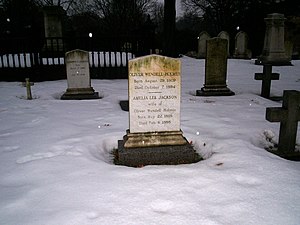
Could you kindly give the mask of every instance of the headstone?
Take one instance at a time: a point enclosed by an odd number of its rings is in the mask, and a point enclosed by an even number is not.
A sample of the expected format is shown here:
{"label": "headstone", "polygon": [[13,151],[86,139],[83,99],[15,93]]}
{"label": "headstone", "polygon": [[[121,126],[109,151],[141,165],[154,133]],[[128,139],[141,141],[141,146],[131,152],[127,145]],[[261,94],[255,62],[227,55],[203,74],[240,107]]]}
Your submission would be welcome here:
{"label": "headstone", "polygon": [[51,39],[46,39],[46,46],[43,46],[46,48],[57,51],[57,50],[61,51],[63,48],[63,44],[62,39],[57,39],[63,37],[63,29],[62,22],[64,13],[65,13],[62,7],[58,6],[45,6],[43,9],[44,18],[44,22],[45,38],[53,38]]}
{"label": "headstone", "polygon": [[25,83],[23,83],[23,86],[26,87],[27,97],[28,100],[32,100],[31,86],[35,85],[34,84],[32,81],[31,83],[29,78],[25,78]]}
{"label": "headstone", "polygon": [[255,63],[258,64],[269,64],[277,66],[286,65],[291,65],[291,63],[290,58],[286,55],[284,41],[284,23],[285,19],[283,14],[274,13],[272,14],[268,14],[267,18],[264,19],[266,24],[266,29],[264,41],[264,45],[263,50],[261,56],[257,59]]}
{"label": "headstone", "polygon": [[197,58],[206,58],[206,41],[210,39],[210,35],[205,31],[204,31],[200,33],[198,37],[198,51]]}
{"label": "headstone", "polygon": [[223,31],[221,31],[218,35],[218,37],[222,38],[226,40],[227,40],[228,45],[227,46],[227,54],[229,58],[230,54],[230,37],[228,33],[229,32]]}
{"label": "headstone", "polygon": [[241,31],[237,33],[235,37],[235,47],[234,58],[243,59],[251,59],[252,55],[251,51],[248,48],[248,36],[245,32]]}
{"label": "headstone", "polygon": [[[298,122],[300,119],[300,92],[295,90],[285,90],[283,94],[283,101],[282,108],[274,107],[266,109],[266,120],[273,122],[280,122],[279,140],[277,152],[273,152],[286,158],[289,158],[295,156],[295,147],[296,143],[297,131]],[[298,159],[300,155],[298,151]]]}
{"label": "headstone", "polygon": [[89,53],[85,51],[76,49],[65,54],[65,59],[67,75],[67,79],[68,87],[66,91],[61,98],[63,100],[72,100],[91,99],[95,99],[99,98],[98,93],[91,87],[91,83],[89,69]]}
{"label": "headstone", "polygon": [[226,82],[227,78],[227,40],[220,38],[216,37],[211,39],[207,41],[207,57],[205,61],[205,82],[204,86],[201,90],[197,90],[197,96],[229,96],[235,94],[227,86]]}
{"label": "headstone", "polygon": [[255,73],[255,80],[262,80],[261,95],[261,96],[265,98],[269,98],[270,97],[271,81],[272,80],[279,80],[279,73],[272,73],[272,65],[268,64],[263,66],[263,73]]}
{"label": "headstone", "polygon": [[292,41],[285,41],[285,52],[288,59],[290,62],[292,59],[293,53],[293,49],[294,45]]}
{"label": "headstone", "polygon": [[128,64],[129,68],[128,82],[129,94],[129,129],[123,139],[118,141],[118,149],[115,154],[115,160],[116,164],[131,166],[135,166],[159,164],[169,164],[192,163],[200,160],[193,148],[184,137],[180,128],[180,111],[181,89],[181,65],[180,60],[157,55],[150,55],[143,57],[137,58],[130,60]]}

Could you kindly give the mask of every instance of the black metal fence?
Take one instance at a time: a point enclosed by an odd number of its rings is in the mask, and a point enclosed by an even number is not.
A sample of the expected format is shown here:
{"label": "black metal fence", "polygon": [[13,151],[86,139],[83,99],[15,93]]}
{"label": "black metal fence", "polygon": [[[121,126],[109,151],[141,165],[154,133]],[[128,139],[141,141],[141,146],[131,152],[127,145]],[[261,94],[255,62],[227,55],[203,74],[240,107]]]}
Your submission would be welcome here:
{"label": "black metal fence", "polygon": [[76,49],[84,50],[89,52],[89,57],[91,78],[106,79],[120,79],[127,78],[127,64],[129,60],[138,56],[149,54],[152,44],[149,37],[120,37],[82,38],[46,38],[42,39],[22,38],[0,38],[0,81],[19,81],[23,80],[27,77],[34,81],[54,80],[66,78],[65,62],[64,57],[66,52]]}

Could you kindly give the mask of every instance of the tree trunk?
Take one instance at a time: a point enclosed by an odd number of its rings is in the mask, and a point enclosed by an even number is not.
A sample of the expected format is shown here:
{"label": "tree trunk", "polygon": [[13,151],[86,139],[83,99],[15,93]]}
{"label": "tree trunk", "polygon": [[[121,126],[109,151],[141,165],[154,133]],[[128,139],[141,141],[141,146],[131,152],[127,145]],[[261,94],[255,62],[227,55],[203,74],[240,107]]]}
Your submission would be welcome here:
{"label": "tree trunk", "polygon": [[163,35],[164,33],[163,46],[163,54],[170,57],[177,57],[175,41],[175,30],[176,10],[176,0],[165,0],[164,3],[164,28]]}

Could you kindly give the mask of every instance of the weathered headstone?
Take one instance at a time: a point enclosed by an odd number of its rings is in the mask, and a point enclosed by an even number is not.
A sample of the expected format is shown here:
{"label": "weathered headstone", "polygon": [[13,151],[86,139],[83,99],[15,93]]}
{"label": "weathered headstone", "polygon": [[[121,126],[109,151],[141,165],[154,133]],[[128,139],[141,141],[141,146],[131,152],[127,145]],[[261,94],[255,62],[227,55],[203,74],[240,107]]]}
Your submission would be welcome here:
{"label": "weathered headstone", "polygon": [[211,39],[210,38],[210,35],[205,31],[204,31],[200,33],[198,37],[198,49],[197,58],[206,58],[206,44],[207,40]]}
{"label": "weathered headstone", "polygon": [[266,29],[264,41],[264,45],[263,50],[261,56],[254,62],[257,64],[269,64],[278,66],[283,65],[291,65],[291,62],[285,51],[284,38],[284,23],[285,19],[283,14],[273,13],[274,14],[269,14],[268,13],[267,18],[264,19],[266,24]]}
{"label": "weathered headstone", "polygon": [[269,98],[270,97],[271,81],[272,80],[279,80],[279,73],[272,73],[272,65],[268,64],[263,66],[263,73],[255,73],[255,80],[262,80],[261,95],[261,96],[265,98]]}
{"label": "weathered headstone", "polygon": [[227,40],[228,43],[227,48],[228,58],[230,55],[230,37],[228,33],[229,32],[223,31],[221,31],[218,35],[218,37],[222,38],[226,40]]}
{"label": "weathered headstone", "polygon": [[[293,158],[295,155],[295,147],[296,143],[297,131],[298,121],[300,121],[300,92],[295,90],[285,90],[283,94],[283,101],[282,108],[276,107],[266,109],[266,120],[273,122],[280,122],[279,140],[277,152],[273,152],[279,155],[286,158]],[[298,151],[298,159],[300,155]]]}
{"label": "weathered headstone", "polygon": [[50,49],[49,48],[56,51],[64,49],[63,48],[63,44],[62,39],[56,39],[63,37],[63,27],[62,23],[63,17],[65,13],[62,7],[58,6],[46,6],[43,8],[44,20],[45,38],[53,38],[51,39],[47,39],[46,46],[43,47]]}
{"label": "weathered headstone", "polygon": [[197,96],[229,96],[235,94],[227,86],[226,82],[227,76],[227,40],[220,38],[216,37],[211,39],[207,41],[207,55],[205,63],[205,83],[201,90],[197,90]]}
{"label": "weathered headstone", "polygon": [[99,98],[98,93],[94,91],[94,90],[91,86],[91,82],[89,70],[89,56],[88,52],[77,49],[66,53],[65,58],[67,77],[68,88],[61,98],[63,100],[72,100],[91,99],[95,99]]}
{"label": "weathered headstone", "polygon": [[252,55],[251,51],[248,48],[248,36],[245,32],[241,31],[237,33],[235,37],[235,47],[234,58],[243,59],[251,59]]}
{"label": "weathered headstone", "polygon": [[191,163],[198,161],[200,159],[192,147],[183,136],[180,127],[180,110],[181,88],[181,67],[180,60],[157,55],[151,55],[130,60],[128,64],[129,68],[128,82],[129,90],[129,129],[123,139],[118,141],[118,149],[115,154],[115,162],[122,165],[135,166],[158,164],[168,164]]}
{"label": "weathered headstone", "polygon": [[293,53],[293,49],[294,45],[292,41],[288,41],[286,40],[284,44],[285,46],[285,52],[288,59],[290,62],[292,59]]}

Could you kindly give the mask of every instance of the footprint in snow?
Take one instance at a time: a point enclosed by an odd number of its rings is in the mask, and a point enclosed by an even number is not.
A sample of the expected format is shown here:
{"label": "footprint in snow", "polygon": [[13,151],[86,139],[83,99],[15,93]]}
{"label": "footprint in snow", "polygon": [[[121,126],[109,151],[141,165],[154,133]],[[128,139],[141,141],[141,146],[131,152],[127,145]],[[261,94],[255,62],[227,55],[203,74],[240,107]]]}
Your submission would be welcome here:
{"label": "footprint in snow", "polygon": [[19,149],[21,147],[19,146],[15,145],[17,146],[8,146],[4,147],[4,152],[11,152]]}
{"label": "footprint in snow", "polygon": [[151,203],[151,207],[154,212],[162,213],[166,213],[173,208],[174,204],[172,201],[164,200],[157,200]]}
{"label": "footprint in snow", "polygon": [[90,219],[95,219],[99,217],[99,213],[92,211],[87,213],[87,218]]}
{"label": "footprint in snow", "polygon": [[74,151],[68,150],[59,150],[61,151],[47,152],[41,153],[37,153],[29,155],[27,155],[16,160],[18,161],[15,161],[19,164],[22,164],[27,163],[33,161],[45,159],[52,158],[58,156],[79,156],[83,154],[79,151],[73,150]]}
{"label": "footprint in snow", "polygon": [[247,187],[257,186],[261,184],[262,182],[258,179],[254,177],[244,176],[240,175],[236,175],[234,178],[236,182],[242,186],[249,186]]}

